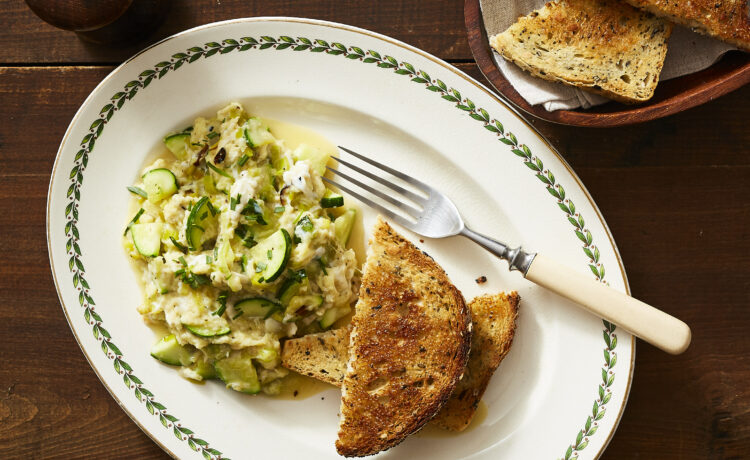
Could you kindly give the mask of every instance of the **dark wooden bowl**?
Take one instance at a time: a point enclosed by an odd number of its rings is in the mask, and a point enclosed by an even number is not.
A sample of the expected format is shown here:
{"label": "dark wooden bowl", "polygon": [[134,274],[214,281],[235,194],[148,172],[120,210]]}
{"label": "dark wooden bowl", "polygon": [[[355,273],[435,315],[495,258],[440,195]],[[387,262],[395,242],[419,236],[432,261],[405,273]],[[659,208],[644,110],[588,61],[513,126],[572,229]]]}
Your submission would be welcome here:
{"label": "dark wooden bowl", "polygon": [[492,57],[492,52],[482,18],[479,0],[465,0],[465,20],[470,48],[481,72],[502,96],[524,112],[544,120],[567,125],[591,127],[609,127],[640,123],[673,114],[704,103],[737,89],[750,81],[750,54],[737,51],[728,52],[717,62],[705,70],[659,83],[652,99],[645,103],[637,105],[626,105],[615,102],[611,102],[588,109],[546,111],[541,105],[533,106],[523,99],[498,69]]}

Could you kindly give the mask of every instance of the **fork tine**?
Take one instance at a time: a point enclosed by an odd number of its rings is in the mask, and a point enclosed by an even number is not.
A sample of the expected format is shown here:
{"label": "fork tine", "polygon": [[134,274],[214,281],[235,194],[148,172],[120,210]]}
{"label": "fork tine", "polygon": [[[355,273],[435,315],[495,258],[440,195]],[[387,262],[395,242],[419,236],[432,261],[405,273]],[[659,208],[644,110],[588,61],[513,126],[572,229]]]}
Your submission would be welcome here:
{"label": "fork tine", "polygon": [[331,158],[367,177],[385,186],[390,188],[416,203],[423,204],[425,198],[405,189],[404,188],[381,177],[365,170],[349,162],[333,156]]}
{"label": "fork tine", "polygon": [[414,214],[419,215],[422,211],[407,203],[402,202],[352,177],[342,172],[332,168],[328,167],[327,168],[330,172],[343,178],[365,190],[394,205],[408,214],[412,215]]}
{"label": "fork tine", "polygon": [[418,180],[399,171],[393,169],[383,164],[362,155],[342,146],[337,146],[342,150],[360,159],[393,175],[413,185],[421,187],[424,193],[428,194],[431,189],[429,185]]}
{"label": "fork tine", "polygon": [[351,189],[325,177],[321,178],[327,182],[361,201],[369,206],[378,210],[384,214],[389,218],[395,221],[401,225],[409,229],[413,228],[414,224],[401,216],[400,216],[389,209],[352,190]]}

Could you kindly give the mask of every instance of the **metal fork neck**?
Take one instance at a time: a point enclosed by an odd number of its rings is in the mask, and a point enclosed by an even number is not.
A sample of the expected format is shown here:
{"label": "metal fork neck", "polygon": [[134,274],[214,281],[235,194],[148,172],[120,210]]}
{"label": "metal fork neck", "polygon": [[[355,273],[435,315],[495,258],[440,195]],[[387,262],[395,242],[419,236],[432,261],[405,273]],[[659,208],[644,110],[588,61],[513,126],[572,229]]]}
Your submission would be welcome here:
{"label": "metal fork neck", "polygon": [[464,226],[460,234],[470,239],[486,249],[498,257],[508,262],[510,271],[517,270],[523,273],[525,276],[536,254],[523,251],[521,247],[511,248],[505,244],[475,232]]}

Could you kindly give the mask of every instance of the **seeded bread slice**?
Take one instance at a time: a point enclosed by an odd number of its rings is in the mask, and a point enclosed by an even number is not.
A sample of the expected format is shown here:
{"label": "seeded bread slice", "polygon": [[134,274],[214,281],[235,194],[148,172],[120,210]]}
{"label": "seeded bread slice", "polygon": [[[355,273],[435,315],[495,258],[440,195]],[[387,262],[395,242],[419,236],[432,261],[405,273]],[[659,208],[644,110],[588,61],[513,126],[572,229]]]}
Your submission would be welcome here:
{"label": "seeded bread slice", "polygon": [[680,1],[670,0],[626,0],[629,4],[650,12],[657,16],[664,17],[676,23],[690,27],[696,31],[719,39],[738,46],[746,51],[750,51],[750,5],[747,0],[684,0]]}
{"label": "seeded bread slice", "polygon": [[281,355],[281,361],[283,366],[298,373],[341,387],[346,371],[349,349],[349,336],[352,328],[349,326],[342,328],[319,333],[306,335],[302,337],[288,340],[284,342]]}
{"label": "seeded bread slice", "polygon": [[514,291],[508,294],[485,295],[473,299],[469,305],[472,315],[472,340],[470,357],[464,374],[447,403],[431,422],[450,431],[463,431],[470,423],[493,374],[509,351],[514,337],[520,296]]}
{"label": "seeded bread slice", "polygon": [[[520,299],[515,291],[507,294],[502,293],[477,297],[467,304],[471,312],[473,325],[471,350],[466,370],[447,402],[430,423],[452,431],[462,431],[471,423],[479,403],[492,375],[510,349],[515,332],[517,314]],[[286,341],[282,350],[282,365],[297,372],[341,387],[345,374],[350,328],[341,328]]]}
{"label": "seeded bread slice", "polygon": [[491,46],[505,58],[535,76],[548,80],[560,82],[594,92],[624,103],[639,103],[651,98],[657,85],[667,49],[667,41],[671,33],[672,24],[616,0],[558,0],[547,4],[542,8],[520,19],[508,29],[490,39]]}
{"label": "seeded bread slice", "polygon": [[336,448],[339,454],[350,457],[371,455],[394,446],[424,426],[444,405],[461,377],[467,362],[471,340],[471,321],[470,314],[462,295],[435,261],[396,232],[383,219],[378,219],[371,239],[352,325],[347,371],[342,385],[341,418]]}

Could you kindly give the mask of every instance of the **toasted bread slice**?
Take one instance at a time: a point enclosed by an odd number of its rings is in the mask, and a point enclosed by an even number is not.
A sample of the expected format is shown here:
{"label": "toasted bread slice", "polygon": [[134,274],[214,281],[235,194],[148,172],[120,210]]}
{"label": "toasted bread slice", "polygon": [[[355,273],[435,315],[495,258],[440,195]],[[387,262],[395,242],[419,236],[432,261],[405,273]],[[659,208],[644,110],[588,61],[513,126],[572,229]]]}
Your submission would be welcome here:
{"label": "toasted bread slice", "polygon": [[505,31],[490,38],[491,46],[505,58],[535,76],[548,80],[560,82],[591,91],[621,102],[634,103],[645,101],[651,98],[657,85],[667,49],[667,41],[672,29],[672,24],[616,0],[560,0],[547,3],[544,7],[520,19]]}
{"label": "toasted bread slice", "polygon": [[288,340],[284,342],[281,355],[282,365],[289,369],[299,373],[340,387],[343,383],[349,352],[349,338],[351,326],[319,333],[306,335],[302,337]]}
{"label": "toasted bread slice", "polygon": [[362,456],[371,455],[394,446],[428,422],[446,402],[463,373],[468,357],[471,340],[471,321],[470,314],[462,295],[435,261],[396,232],[379,218],[371,239],[352,325],[347,371],[342,386],[341,419],[336,447],[339,454],[346,456]]}
{"label": "toasted bread slice", "polygon": [[[473,325],[471,350],[466,370],[448,401],[431,422],[451,431],[461,431],[469,425],[473,418],[479,403],[492,375],[509,350],[515,333],[516,321],[520,298],[515,291],[507,294],[502,293],[477,297],[468,303]],[[341,351],[348,349],[350,328],[342,328],[286,341],[282,350],[282,365],[297,372],[340,387],[343,381],[346,369],[346,353]]]}
{"label": "toasted bread slice", "polygon": [[463,431],[470,423],[493,374],[509,351],[515,334],[516,321],[520,296],[514,291],[508,294],[485,295],[473,299],[470,303],[473,324],[472,335],[471,354],[464,374],[447,403],[431,422],[451,431]]}
{"label": "toasted bread slice", "polygon": [[281,355],[281,364],[288,369],[331,384],[341,388],[345,376],[348,358],[351,326],[335,329],[319,333],[306,335],[302,337],[287,340],[283,343]]}
{"label": "toasted bread slice", "polygon": [[745,0],[689,0],[679,1],[657,0],[626,0],[629,4],[650,12],[657,16],[664,17],[676,23],[690,27],[696,31],[719,39],[735,45],[750,52],[750,4]]}

